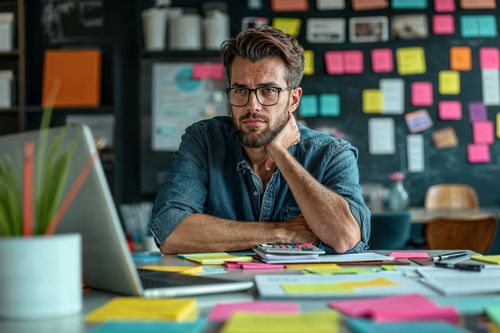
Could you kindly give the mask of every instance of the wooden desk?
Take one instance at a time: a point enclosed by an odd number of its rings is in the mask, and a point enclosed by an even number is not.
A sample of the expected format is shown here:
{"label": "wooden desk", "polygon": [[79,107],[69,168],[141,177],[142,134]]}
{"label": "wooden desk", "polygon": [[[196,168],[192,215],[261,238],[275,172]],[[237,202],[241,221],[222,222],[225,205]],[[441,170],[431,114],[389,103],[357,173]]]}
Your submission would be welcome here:
{"label": "wooden desk", "polygon": [[[84,315],[97,308],[113,298],[121,295],[93,290],[86,290],[84,293],[84,305],[82,313],[78,315],[51,319],[31,321],[27,320],[0,320],[0,332],[5,333],[15,332],[32,333],[52,333],[56,332],[81,333],[89,332],[98,325],[86,323],[84,320]],[[216,303],[223,302],[244,302],[258,300],[258,296],[255,289],[249,291],[197,296],[195,297],[197,301],[200,312],[200,316],[206,316]],[[293,302],[299,302],[303,312],[329,309],[327,303],[332,300],[293,300]],[[231,270],[230,272],[218,275],[221,278],[243,280],[253,280],[254,274],[266,274],[266,272],[250,272],[242,270]],[[483,331],[477,328],[478,320],[478,315],[475,313],[469,315],[463,316],[465,327],[472,331]],[[161,260],[161,264],[166,265],[193,265],[193,263],[180,259],[175,256],[163,256]],[[209,322],[203,331],[205,333],[212,333],[219,332],[222,324]],[[489,295],[485,296],[470,296],[473,297],[480,297],[500,303],[500,295]],[[452,298],[436,297],[431,298],[439,304],[439,299],[452,303]],[[350,332],[343,319],[341,325],[340,332]],[[438,255],[448,251],[426,251],[432,256]],[[283,274],[292,273],[297,273],[297,270],[289,270]],[[372,251],[382,254],[386,254],[390,251]]]}
{"label": "wooden desk", "polygon": [[[411,215],[411,223],[426,223],[432,219],[436,217],[444,216],[447,217],[478,217],[486,215],[489,216],[493,216],[500,219],[500,207],[496,206],[492,206],[490,207],[483,207],[475,209],[426,209],[422,207],[410,207],[409,211]],[[376,211],[372,212],[372,215],[381,216],[392,213],[389,211],[383,210],[381,211]]]}

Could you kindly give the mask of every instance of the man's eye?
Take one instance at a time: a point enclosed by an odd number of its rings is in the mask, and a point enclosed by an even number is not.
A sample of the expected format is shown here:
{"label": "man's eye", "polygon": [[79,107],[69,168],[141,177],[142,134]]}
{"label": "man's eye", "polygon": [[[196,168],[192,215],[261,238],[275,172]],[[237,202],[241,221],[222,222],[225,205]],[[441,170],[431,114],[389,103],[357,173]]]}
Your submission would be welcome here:
{"label": "man's eye", "polygon": [[266,95],[270,95],[276,93],[276,89],[271,87],[265,87],[261,89],[261,93]]}
{"label": "man's eye", "polygon": [[247,89],[243,88],[235,88],[234,90],[233,88],[233,93],[237,95],[246,95],[247,93]]}

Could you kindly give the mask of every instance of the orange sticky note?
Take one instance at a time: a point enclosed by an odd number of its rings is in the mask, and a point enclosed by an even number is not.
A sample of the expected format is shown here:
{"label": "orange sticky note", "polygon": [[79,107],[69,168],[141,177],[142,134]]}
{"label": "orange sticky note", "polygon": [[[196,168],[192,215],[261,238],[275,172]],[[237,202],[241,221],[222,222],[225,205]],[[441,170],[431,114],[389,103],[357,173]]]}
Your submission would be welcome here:
{"label": "orange sticky note", "polygon": [[439,149],[443,149],[447,148],[456,147],[458,144],[458,140],[456,134],[456,133],[453,127],[447,127],[442,129],[432,132],[431,136],[435,146]]}
{"label": "orange sticky note", "polygon": [[388,6],[388,1],[386,0],[352,0],[352,5],[353,9],[358,11],[365,10],[370,10],[387,8]]}
{"label": "orange sticky note", "polygon": [[494,0],[461,0],[460,3],[462,9],[492,9],[496,8],[496,1]]}
{"label": "orange sticky note", "polygon": [[489,145],[485,144],[469,144],[467,147],[468,162],[473,163],[486,163],[490,162],[490,154]]}
{"label": "orange sticky note", "polygon": [[307,11],[308,9],[308,1],[306,0],[272,0],[271,5],[272,10],[275,12],[290,12]]}
{"label": "orange sticky note", "polygon": [[471,62],[471,51],[470,47],[451,47],[450,52],[450,64],[451,70],[460,71],[470,71],[472,67]]}

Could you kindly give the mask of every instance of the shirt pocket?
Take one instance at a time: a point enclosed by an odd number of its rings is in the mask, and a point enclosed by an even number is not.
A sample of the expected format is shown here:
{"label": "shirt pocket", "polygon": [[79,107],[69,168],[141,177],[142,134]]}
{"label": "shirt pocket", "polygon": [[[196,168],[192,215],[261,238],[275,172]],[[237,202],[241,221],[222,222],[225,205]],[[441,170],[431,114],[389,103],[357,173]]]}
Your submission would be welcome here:
{"label": "shirt pocket", "polygon": [[278,220],[281,221],[287,221],[292,219],[297,216],[301,214],[301,212],[298,206],[291,206],[283,208],[279,211],[278,217]]}

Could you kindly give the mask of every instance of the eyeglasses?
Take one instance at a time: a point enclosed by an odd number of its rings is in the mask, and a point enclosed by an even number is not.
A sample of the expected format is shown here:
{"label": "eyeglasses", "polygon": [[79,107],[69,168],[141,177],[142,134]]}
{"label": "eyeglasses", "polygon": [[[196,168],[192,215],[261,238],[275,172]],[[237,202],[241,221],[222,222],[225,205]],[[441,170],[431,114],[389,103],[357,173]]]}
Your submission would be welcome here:
{"label": "eyeglasses", "polygon": [[284,88],[267,86],[252,89],[244,87],[227,88],[226,92],[229,104],[233,106],[238,107],[246,106],[249,102],[251,93],[254,91],[258,102],[263,106],[272,106],[277,104],[279,100],[280,93],[283,91],[288,91],[294,88]]}

